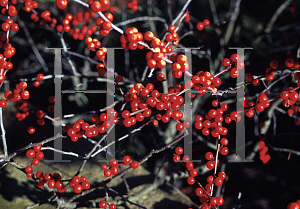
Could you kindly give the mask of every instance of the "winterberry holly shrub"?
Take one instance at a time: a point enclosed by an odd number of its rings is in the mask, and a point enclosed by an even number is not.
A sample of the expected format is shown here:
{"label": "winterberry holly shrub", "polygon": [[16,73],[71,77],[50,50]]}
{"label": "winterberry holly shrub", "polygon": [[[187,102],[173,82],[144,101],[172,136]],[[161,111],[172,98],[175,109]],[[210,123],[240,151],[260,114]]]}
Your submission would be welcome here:
{"label": "winterberry holly shrub", "polygon": [[[0,59],[0,123],[2,143],[1,164],[1,189],[0,208],[178,208],[277,208],[300,209],[299,180],[299,157],[300,153],[299,134],[300,43],[299,34],[300,2],[291,0],[259,2],[237,0],[213,1],[180,0],[176,1],[134,0],[130,1],[96,0],[61,0],[49,1],[19,0],[2,0],[0,4],[1,8]],[[243,129],[243,135],[238,135],[238,129]]]}

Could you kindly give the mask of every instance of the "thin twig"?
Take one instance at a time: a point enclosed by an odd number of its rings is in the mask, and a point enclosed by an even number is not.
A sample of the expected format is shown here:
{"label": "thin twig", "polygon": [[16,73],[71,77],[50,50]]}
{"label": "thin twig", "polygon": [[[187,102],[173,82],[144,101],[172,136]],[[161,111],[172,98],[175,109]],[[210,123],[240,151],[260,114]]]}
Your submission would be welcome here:
{"label": "thin twig", "polygon": [[3,108],[0,108],[0,120],[1,132],[2,132],[1,136],[3,145],[4,155],[4,159],[7,160],[8,158],[8,152],[7,145],[6,141],[5,132],[3,121],[3,111],[2,113]]}
{"label": "thin twig", "polygon": [[290,3],[293,0],[286,0],[276,11],[272,17],[270,21],[267,25],[267,26],[264,31],[266,33],[270,33],[272,29],[274,24],[278,17],[286,8]]}
{"label": "thin twig", "polygon": [[55,152],[61,153],[67,155],[76,156],[74,157],[82,158],[83,160],[84,157],[80,155],[73,152],[68,152],[60,150],[57,149],[49,146],[45,147],[42,147],[42,150],[53,150]]}
{"label": "thin twig", "polygon": [[30,34],[26,26],[23,22],[19,17],[17,17],[17,21],[18,23],[22,28],[32,49],[37,58],[39,62],[42,66],[45,72],[49,72],[49,70],[43,58],[40,54]]}

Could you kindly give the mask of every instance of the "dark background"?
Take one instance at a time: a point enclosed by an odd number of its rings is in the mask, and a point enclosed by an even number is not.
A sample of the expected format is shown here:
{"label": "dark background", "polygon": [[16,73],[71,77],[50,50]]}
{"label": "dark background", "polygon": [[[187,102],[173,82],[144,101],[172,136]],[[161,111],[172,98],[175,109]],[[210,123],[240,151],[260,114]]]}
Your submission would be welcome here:
{"label": "dark background", "polygon": [[[235,52],[227,47],[253,47],[253,50],[246,50],[246,62],[245,71],[257,75],[264,74],[270,62],[275,59],[279,61],[279,66],[283,66],[286,59],[291,58],[297,61],[297,51],[300,43],[299,34],[300,2],[275,0],[261,1],[241,1],[239,14],[234,24],[231,19],[237,1],[219,0],[214,1],[220,25],[214,24],[209,1],[201,1],[193,0],[188,7],[191,18],[191,23],[183,23],[178,33],[179,37],[192,30],[193,34],[187,36],[180,41],[181,47],[201,47],[200,51],[193,54],[191,67],[194,74],[200,70],[205,71],[211,71],[214,75],[224,69],[220,64],[223,58],[228,57]],[[225,202],[221,208],[246,208],[269,209],[286,208],[287,204],[300,198],[299,175],[299,155],[293,154],[288,161],[288,152],[275,151],[272,147],[300,150],[299,135],[299,127],[295,125],[296,119],[275,110],[273,114],[277,119],[268,118],[267,113],[262,113],[256,116],[257,120],[245,118],[246,138],[246,157],[250,154],[259,140],[259,135],[254,131],[258,126],[258,122],[265,122],[271,119],[271,124],[265,136],[265,140],[271,160],[266,164],[261,163],[258,152],[251,163],[229,163],[225,156],[220,156],[220,164],[226,165],[225,171],[228,177],[221,192]],[[39,72],[48,75],[53,75],[53,53],[45,50],[45,47],[61,47],[58,33],[55,30],[43,27],[30,20],[30,14],[20,10],[19,16],[26,25],[35,44],[49,68],[49,72],[44,72],[27,41],[27,37],[21,27],[19,32],[11,34],[10,43],[16,48],[17,54],[10,60],[14,65],[13,69],[7,73],[7,84],[0,89],[3,93],[10,88],[14,88],[20,78],[34,78]],[[11,101],[4,111],[4,122],[9,153],[17,150],[32,142],[38,142],[53,135],[53,124],[47,120],[45,126],[37,127],[34,112],[41,109],[53,118],[53,113],[47,112],[48,102],[48,97],[54,95],[53,79],[49,79],[42,82],[40,88],[33,87],[32,82],[28,82],[28,89],[31,96],[28,103],[31,113],[25,120],[20,122],[14,117],[15,105]],[[153,149],[157,149],[167,143],[167,133],[174,129],[176,123],[167,125],[160,122],[158,127],[149,125],[121,142],[116,143],[116,158],[121,159],[126,153],[134,159],[139,160]],[[113,24],[132,18],[146,16],[158,16],[165,19],[168,25],[172,22],[166,8],[170,7],[174,18],[178,15],[185,1],[165,1],[139,1],[140,10],[134,13],[125,6],[128,1],[110,1],[116,8]],[[148,50],[125,51],[117,49],[115,57],[116,65],[115,72],[127,78],[120,86],[126,94],[133,83],[140,82],[146,65],[145,56]],[[75,122],[78,118],[82,118],[90,122],[91,113],[105,107],[105,95],[85,94],[87,99],[82,105],[74,101],[70,101],[70,95],[62,95],[63,114],[79,114],[74,120],[64,120],[68,124]],[[143,166],[151,173],[155,174],[156,169],[162,162],[166,162],[163,168],[168,175],[184,171],[183,167],[172,162],[173,147],[150,158]],[[36,11],[41,12],[48,8],[59,23],[67,12],[80,11],[87,11],[74,2],[69,2],[68,9],[59,12],[52,2],[40,2],[40,8]],[[205,142],[195,140],[193,144],[193,159],[202,160],[202,163],[195,163],[195,167],[205,164],[204,154],[208,151],[215,152],[205,144],[208,142],[215,143],[215,139],[203,137]],[[95,52],[87,52],[84,41],[74,40],[70,35],[65,33],[63,38],[72,51],[95,59]],[[92,145],[79,140],[75,145],[68,137],[64,142],[64,150],[79,153],[83,155],[91,149]],[[190,197],[196,204],[200,205],[199,199],[195,196],[194,191],[197,187],[188,185],[185,179],[178,179],[175,184],[168,183],[180,189],[182,193]],[[288,76],[270,89],[271,98],[279,95],[281,91],[290,86],[296,86],[292,76]],[[108,37],[95,36],[107,47],[120,47],[119,35],[116,31],[112,31]],[[211,107],[211,101],[217,98],[210,95],[205,95],[196,107],[196,113],[204,116]],[[225,125],[229,131],[228,137],[230,154],[235,154],[235,123]],[[277,10],[285,2],[290,2],[277,18],[271,31],[266,33],[264,30]],[[124,29],[135,26],[141,33],[150,30],[149,21],[141,21],[120,27]],[[221,77],[222,85],[218,88],[223,90],[235,85],[236,80],[229,77],[229,73],[224,73]],[[124,135],[143,124],[141,122],[128,129],[119,122],[116,127],[116,138]],[[246,99],[256,95],[265,89],[262,84],[257,87],[249,85],[245,89]],[[157,21],[153,23],[156,29],[155,35],[161,39],[167,30],[162,23]],[[213,24],[202,31],[196,31],[196,23],[208,18]],[[231,101],[229,113],[235,109],[235,95],[225,94],[219,101]],[[62,52],[63,75],[71,75],[71,71],[64,52]],[[71,55],[72,60],[79,72],[83,73],[84,60]],[[105,84],[93,81],[83,88],[90,89],[105,89]],[[233,32],[228,35],[229,39],[225,45],[220,46],[220,39],[224,38],[229,25],[233,25]],[[70,78],[63,78],[62,89],[73,89],[74,84]],[[203,172],[195,178],[205,186],[207,176],[212,175],[212,172]],[[89,78],[97,77],[96,64],[89,63],[88,73],[93,73]],[[12,202],[13,192],[6,196],[2,185],[0,189],[3,198]],[[35,135],[29,135],[26,131],[29,125],[36,126],[36,131]],[[10,174],[1,168],[0,174],[2,179],[8,178]],[[184,79],[175,79],[168,85],[182,84]],[[154,83],[156,90],[163,91],[161,83]],[[45,151],[45,156],[51,158],[53,153]],[[152,82],[156,80],[154,76],[145,82]],[[175,138],[180,133],[172,133],[171,136]],[[121,108],[121,104],[115,106],[116,111]],[[280,104],[278,107],[286,111],[287,109]],[[120,96],[120,91],[116,87],[116,94]],[[80,77],[78,82],[83,82],[84,77]],[[160,70],[156,70],[154,75],[159,74]],[[125,59],[129,60],[129,65],[125,63]],[[177,146],[183,146],[182,140]],[[166,68],[169,75],[170,66]],[[103,136],[99,136],[94,140],[98,140]],[[237,198],[241,192],[241,199]],[[196,132],[202,136],[201,131]],[[266,82],[267,86],[272,82]],[[129,109],[128,105],[124,108]]]}

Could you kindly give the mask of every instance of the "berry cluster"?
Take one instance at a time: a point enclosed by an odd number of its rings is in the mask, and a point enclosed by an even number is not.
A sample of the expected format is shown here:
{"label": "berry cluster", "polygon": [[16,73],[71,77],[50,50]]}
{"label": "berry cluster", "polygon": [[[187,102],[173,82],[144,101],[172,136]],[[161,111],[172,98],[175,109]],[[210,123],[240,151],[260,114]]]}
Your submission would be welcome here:
{"label": "berry cluster", "polygon": [[[39,164],[39,160],[43,159],[44,157],[44,153],[40,150],[42,150],[42,146],[40,145],[35,145],[33,149],[29,149],[26,153],[26,156],[29,158],[33,158],[31,164],[35,166],[38,166]],[[31,178],[32,177],[32,173],[28,173],[27,171],[27,177]]]}
{"label": "berry cluster", "polygon": [[[130,110],[121,110],[119,118],[117,110],[110,108],[105,112],[91,117],[92,125],[82,119],[78,119],[74,124],[63,126],[63,130],[75,142],[84,136],[95,137],[106,132],[107,129],[121,120],[124,126],[128,128],[149,117],[155,127],[161,122],[168,123],[172,117],[177,122],[176,130],[181,131],[191,126],[192,121],[186,120],[182,121],[183,113],[180,109],[185,99],[179,95],[189,88],[193,91],[198,91],[198,93],[189,93],[189,97],[203,96],[210,91],[217,91],[217,87],[221,85],[221,80],[218,76],[224,72],[229,71],[232,78],[237,78],[239,72],[245,65],[237,54],[232,54],[229,58],[223,59],[222,64],[226,69],[218,75],[214,75],[207,71],[198,71],[195,75],[191,75],[191,80],[186,83],[169,86],[167,94],[154,89],[154,82],[145,84],[136,83],[130,88],[125,96],[125,101],[130,103]],[[57,25],[58,20],[47,10],[39,12],[35,10],[39,5],[37,1],[29,0],[20,1],[22,10],[26,12],[32,12],[31,19],[43,26],[56,29],[59,33],[66,32],[75,40],[84,40],[88,50],[95,52],[99,62],[96,66],[99,76],[104,76],[107,72],[105,61],[107,50],[97,38],[92,38],[98,31],[101,36],[108,36],[111,30],[117,28],[113,23],[115,8],[110,5],[110,0],[88,0],[87,4],[80,2],[92,11],[80,12],[73,15],[68,13],[63,17],[61,23]],[[224,201],[222,197],[212,197],[213,186],[221,186],[227,175],[223,172],[216,173],[215,166],[219,164],[218,154],[226,155],[230,152],[227,147],[229,139],[222,137],[227,135],[228,131],[225,125],[233,121],[238,122],[242,119],[239,112],[246,111],[246,116],[252,118],[255,112],[262,112],[270,106],[270,102],[280,97],[270,98],[271,94],[262,93],[258,95],[257,102],[246,100],[244,104],[244,110],[233,111],[225,116],[224,112],[228,110],[228,103],[220,103],[216,100],[212,101],[213,108],[208,110],[206,116],[197,115],[194,122],[196,131],[201,130],[203,136],[211,136],[218,139],[218,147],[215,155],[211,152],[206,152],[205,157],[208,161],[206,165],[210,170],[215,168],[215,172],[206,179],[207,183],[205,187],[197,188],[195,192],[202,204],[201,208],[210,208],[216,205],[222,205]],[[135,27],[127,28],[120,38],[122,48],[126,50],[149,49],[150,51],[146,54],[147,66],[153,69],[162,69],[166,67],[167,63],[171,64],[172,76],[178,79],[183,77],[184,73],[188,74],[189,64],[185,55],[173,53],[171,43],[176,47],[179,43],[177,31],[180,27],[180,22],[177,28],[173,24],[168,26],[168,31],[162,40],[149,31],[142,33]],[[11,0],[9,6],[7,0],[2,0],[0,4],[3,8],[0,13],[8,17],[0,28],[8,34],[0,33],[0,47],[4,50],[0,57],[0,65],[1,71],[0,80],[1,86],[5,79],[5,74],[14,67],[10,60],[17,51],[9,42],[9,31],[18,31],[20,26],[9,17],[17,16],[16,0]],[[16,101],[18,111],[14,114],[20,122],[29,115],[27,82],[21,81],[13,91],[6,91],[4,95],[6,99],[0,100],[0,108],[7,107],[7,101]],[[59,192],[64,192],[66,188],[59,173],[50,174],[39,171],[35,174],[39,181],[38,188],[43,188],[48,181],[48,187],[52,189],[56,187]],[[281,71],[278,61],[273,60],[263,76],[254,76],[250,73],[246,73],[245,80],[255,86],[259,85],[261,80],[270,82],[274,81],[275,72]],[[283,107],[289,107],[296,104],[299,99],[299,94],[295,91],[300,88],[300,72],[295,72],[294,77],[297,82],[297,88],[289,87],[280,93]],[[173,157],[174,162],[184,161],[184,167],[189,173],[187,183],[194,186],[198,172],[187,155],[182,157],[183,149],[178,146]],[[101,165],[106,177],[119,174],[119,166],[129,166],[133,169],[138,169],[139,161],[133,161],[126,155],[123,159],[124,164],[119,164],[115,158],[109,162],[110,168],[105,164]],[[25,152],[28,158],[33,158],[31,165],[26,166],[25,170],[28,178],[33,178],[33,170],[32,165],[37,166],[40,160],[44,158],[41,145],[37,145]],[[79,193],[91,187],[85,176],[74,176],[69,182],[75,193]],[[260,141],[258,148],[261,161],[265,164],[272,158],[267,153],[268,149],[264,141]],[[300,70],[300,63],[290,59],[286,59],[284,68],[293,68],[293,70]],[[37,124],[41,126],[45,124],[44,118],[45,114],[41,109],[35,112]],[[39,87],[44,77],[41,73],[32,79],[34,87]],[[68,0],[56,0],[55,4],[60,9],[66,9],[68,5]],[[211,23],[206,19],[197,23],[197,30],[201,31]],[[126,5],[133,11],[138,11],[137,0],[133,0]],[[158,71],[156,78],[160,82],[165,81],[166,75]],[[288,204],[288,209],[299,209],[299,201]],[[183,17],[184,22],[190,22],[191,16],[187,11]],[[99,204],[99,208],[106,208],[108,203],[103,199]],[[29,126],[27,130],[29,134],[35,133],[35,127]],[[118,75],[115,80],[119,83],[123,81],[123,77]],[[293,108],[289,108],[286,112],[290,115],[294,114]],[[53,112],[54,105],[49,105],[48,111]],[[110,203],[109,209],[116,208],[116,204]],[[48,99],[50,103],[54,103],[54,97]],[[152,112],[161,111],[152,117]],[[295,112],[299,111],[299,107],[295,106]],[[109,8],[109,12],[101,14]],[[96,17],[97,13],[102,17]]]}
{"label": "berry cluster", "polygon": [[[95,22],[98,27],[100,27],[99,31],[100,35],[104,36],[108,36],[112,27],[113,15],[111,13],[107,12],[104,16],[106,17],[108,21],[105,21],[103,18],[99,17],[95,20],[97,21]],[[90,47],[89,49],[91,50]]]}
{"label": "berry cluster", "polygon": [[76,193],[80,193],[84,190],[86,190],[90,188],[90,184],[87,180],[87,177],[83,175],[84,176],[78,177],[80,176],[74,176],[69,182],[69,184],[72,188],[73,186],[73,191]]}
{"label": "berry cluster", "polygon": [[106,177],[110,177],[112,175],[117,175],[119,173],[119,169],[118,166],[129,165],[133,169],[137,169],[139,165],[138,161],[132,161],[131,163],[131,157],[127,155],[123,157],[123,160],[124,164],[118,164],[118,162],[115,158],[111,159],[109,163],[110,167],[106,167],[108,166],[106,164],[102,164],[101,167],[102,170],[104,170],[104,176]]}
{"label": "berry cluster", "polygon": [[283,90],[280,94],[280,97],[283,99],[282,104],[284,107],[288,107],[295,104],[295,103],[299,98],[299,94],[295,91],[294,91],[292,87],[288,87],[284,92]]}
{"label": "berry cluster", "polygon": [[203,22],[198,22],[196,28],[197,26],[197,30],[201,31],[206,27],[210,25],[210,21],[208,19],[204,19]]}
{"label": "berry cluster", "polygon": [[[199,130],[203,129],[202,130],[202,134],[207,137],[210,133],[213,137],[220,137],[218,136],[223,135],[225,136],[228,132],[227,128],[221,125],[220,125],[223,121],[224,120],[223,113],[228,110],[228,104],[226,103],[222,103],[219,108],[215,109],[210,109],[208,112],[205,116],[205,121],[201,115],[199,115],[195,116],[195,128]],[[232,112],[231,112],[229,116],[225,118],[225,122],[230,124],[232,120],[237,121],[240,116],[236,111]],[[217,107],[219,104],[215,99],[212,103],[213,106]],[[221,151],[222,150],[228,149],[224,147],[222,147]],[[225,151],[224,154],[226,153]]]}
{"label": "berry cluster", "polygon": [[[217,177],[212,176],[212,175],[207,178],[207,183],[203,189],[202,185],[201,188],[196,188],[195,193],[199,198],[202,204],[201,208],[211,208],[211,206],[220,205],[218,206],[223,205],[224,199],[220,196],[216,197],[212,197],[210,194],[212,190],[212,186],[214,185],[218,186],[222,186],[223,182],[227,175],[223,172],[219,172]],[[189,177],[187,178],[187,182],[189,185],[193,185],[197,181],[195,178],[198,174],[198,172],[196,168],[194,168],[194,163],[190,161],[189,157],[185,155],[185,156],[182,157],[183,164],[188,172],[189,173]],[[183,148],[181,147],[176,147],[175,149],[175,153],[173,156],[173,161],[176,162],[180,162],[181,158],[180,155],[184,154],[183,153]],[[207,152],[205,156],[208,159],[213,160],[213,155],[211,152]]]}
{"label": "berry cluster", "polygon": [[264,93],[260,93],[258,97],[258,102],[255,106],[255,110],[259,112],[261,112],[265,110],[266,107],[267,109],[270,105],[269,101],[268,103],[268,98],[266,94]]}
{"label": "berry cluster", "polygon": [[[57,188],[58,192],[62,193],[66,190],[66,186],[64,185],[60,175],[59,173],[46,173],[45,176],[41,170],[36,173],[36,177],[39,181],[38,186],[40,188],[44,188],[44,184],[48,182],[48,186],[50,189]],[[32,164],[25,167],[25,171],[27,174],[28,179],[33,177],[33,169],[32,165],[36,166],[39,165],[39,160],[43,159],[45,154],[41,151],[42,147],[41,145],[36,145],[32,148],[34,149],[30,149],[26,152],[26,156],[29,158],[33,158],[32,163]],[[90,185],[90,184],[87,180],[86,176],[82,176],[79,178],[78,176],[74,176],[69,182],[75,193],[79,193],[83,190],[89,189]]]}
{"label": "berry cluster", "polygon": [[271,158],[269,154],[266,154],[268,150],[268,147],[266,146],[264,141],[262,139],[259,143],[258,149],[260,157],[260,159],[265,165]]}
{"label": "berry cluster", "polygon": [[241,61],[239,55],[237,54],[232,54],[230,57],[230,59],[226,58],[222,60],[222,65],[229,68],[226,70],[230,70],[230,76],[233,78],[237,78],[239,74],[239,70],[243,69],[245,65],[243,61]]}
{"label": "berry cluster", "polygon": [[89,4],[90,8],[93,12],[97,13],[101,11],[102,12],[106,10],[109,6],[110,5],[110,1],[108,0],[102,0],[98,1],[90,0],[87,3]]}
{"label": "berry cluster", "polygon": [[135,27],[130,27],[132,28],[128,28],[125,30],[125,34],[122,34],[120,37],[121,47],[126,50],[130,49],[131,50],[136,50],[137,48],[142,49],[145,47],[143,45],[138,44],[139,41],[143,41],[143,34],[139,32],[137,28]]}
{"label": "berry cluster", "polygon": [[[103,133],[107,130],[106,129],[110,128],[112,124],[116,124],[118,122],[117,113],[116,111],[111,108],[109,108],[106,112],[101,114],[100,117],[96,115],[92,115],[91,119],[94,123],[94,124],[90,126],[89,123],[86,122],[82,119],[78,119],[75,124],[74,122],[73,124],[64,126],[63,129],[64,132],[67,132],[68,136],[70,136],[72,141],[75,142],[84,135],[88,137],[96,137],[99,133]],[[110,115],[114,115],[114,118],[107,117]]]}
{"label": "berry cluster", "polygon": [[[30,94],[28,90],[26,90],[27,86],[27,82],[23,81],[21,81],[16,87],[13,91],[6,91],[4,95],[5,99],[7,100],[0,100],[0,106],[1,108],[5,108],[7,104],[7,101],[13,101],[13,102],[17,101],[18,103],[17,107],[20,112],[16,112],[16,117],[20,120],[18,121],[24,120],[29,113],[28,111],[27,104],[26,100],[28,100],[30,96]],[[9,44],[5,44],[9,48],[3,47],[7,49],[4,53],[5,57],[4,58],[2,54],[0,54],[0,66],[1,68],[5,68],[8,70],[12,68],[12,63],[10,62],[6,62],[5,59],[7,59],[6,52],[14,54],[15,53],[15,49]],[[40,85],[40,81],[43,80],[44,76],[43,74],[39,74],[37,75],[37,79],[34,83],[34,86],[38,87]],[[3,82],[5,78],[5,75],[0,75],[0,82]],[[25,114],[21,116],[20,116],[23,112]]]}
{"label": "berry cluster", "polygon": [[[108,204],[105,200],[101,200],[99,203],[99,208],[107,208],[107,204]],[[109,204],[109,209],[116,209],[116,205],[114,203],[110,203],[112,204]]]}
{"label": "berry cluster", "polygon": [[137,0],[133,0],[130,2],[128,2],[127,7],[133,11],[134,11],[134,12],[138,10],[138,1]]}

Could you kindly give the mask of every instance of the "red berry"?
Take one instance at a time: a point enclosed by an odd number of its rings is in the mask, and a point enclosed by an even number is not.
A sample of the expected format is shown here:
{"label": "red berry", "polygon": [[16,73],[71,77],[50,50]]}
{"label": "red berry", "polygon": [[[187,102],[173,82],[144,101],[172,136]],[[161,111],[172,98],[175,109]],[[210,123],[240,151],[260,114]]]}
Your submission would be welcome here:
{"label": "red berry", "polygon": [[4,100],[0,100],[0,108],[5,108],[7,104],[8,103]]}
{"label": "red berry", "polygon": [[90,8],[91,8],[93,12],[97,13],[101,11],[101,5],[99,1],[93,1],[91,5],[90,4]]}
{"label": "red berry", "polygon": [[179,162],[180,160],[180,156],[178,155],[174,155],[173,158],[174,163],[175,162]]}
{"label": "red berry", "polygon": [[119,168],[116,166],[112,166],[111,168],[111,172],[113,175],[117,175],[119,171]]}
{"label": "red berry", "polygon": [[111,175],[111,170],[110,169],[106,169],[104,172],[104,176],[106,177],[110,177]]}
{"label": "red berry", "polygon": [[214,184],[217,186],[221,186],[223,183],[223,179],[222,181],[221,177],[216,177],[214,180]]}
{"label": "red berry", "polygon": [[48,187],[51,189],[55,188],[55,181],[54,180],[50,180],[48,183]]}
{"label": "red berry", "polygon": [[203,194],[204,192],[202,188],[198,188],[195,190],[195,194],[198,196],[204,195]]}
{"label": "red berry", "polygon": [[72,179],[72,182],[75,184],[79,184],[81,180],[80,181],[80,177],[76,176],[75,175]]}
{"label": "red berry", "polygon": [[227,147],[222,147],[220,151],[220,154],[225,155],[226,155],[230,152],[229,151]]}
{"label": "red berry", "polygon": [[67,0],[56,0],[55,2],[56,6],[60,9],[65,9],[66,8],[68,4]]}
{"label": "red berry", "polygon": [[192,177],[188,177],[187,179],[187,183],[191,185],[193,185],[195,183],[195,179]]}
{"label": "red berry", "polygon": [[40,72],[37,76],[37,80],[40,81],[44,79],[44,75],[41,73]]}
{"label": "red berry", "polygon": [[121,82],[123,81],[123,76],[119,75],[116,77],[116,82],[120,83]]}
{"label": "red berry", "polygon": [[211,160],[213,157],[213,153],[211,152],[206,152],[205,157],[207,160]]}
{"label": "red berry", "polygon": [[189,171],[190,170],[194,168],[194,166],[193,162],[186,162],[186,167]]}
{"label": "red berry", "polygon": [[109,209],[116,209],[116,205],[113,203],[112,202],[109,206]]}
{"label": "red berry", "polygon": [[230,56],[230,60],[233,62],[237,62],[239,59],[240,58],[238,54],[233,54]]}
{"label": "red berry", "polygon": [[223,172],[219,172],[218,174],[218,178],[219,176],[223,181],[226,177],[226,174]]}
{"label": "red berry", "polygon": [[295,202],[292,202],[288,204],[287,209],[299,209],[299,205]]}
{"label": "red berry", "polygon": [[210,21],[208,19],[204,19],[203,22],[204,26],[206,27],[206,26],[210,25]]}
{"label": "red berry", "polygon": [[37,152],[36,154],[36,158],[39,160],[43,159],[44,157],[44,153],[42,152]]}
{"label": "red berry", "polygon": [[293,109],[289,108],[287,111],[288,115],[291,115],[289,116],[293,115],[294,112]]}
{"label": "red berry", "polygon": [[206,164],[207,168],[209,169],[213,169],[215,165],[213,161],[208,161]]}
{"label": "red berry", "polygon": [[107,202],[105,200],[101,200],[99,204],[99,207],[102,208],[106,208],[107,206]]}
{"label": "red berry", "polygon": [[289,99],[292,101],[297,101],[299,98],[299,94],[297,92],[293,91],[289,93]]}
{"label": "red berry", "polygon": [[194,177],[198,175],[198,171],[194,168],[189,171],[190,176]]}
{"label": "red berry", "polygon": [[124,164],[129,165],[131,161],[131,157],[129,156],[124,156],[123,159]]}
{"label": "red berry", "polygon": [[197,25],[197,29],[200,31],[204,29],[205,25],[201,22],[200,21]]}
{"label": "red berry", "polygon": [[289,92],[287,91],[283,91],[280,93],[280,97],[283,99],[288,99],[289,97]]}
{"label": "red berry", "polygon": [[264,103],[268,101],[268,98],[266,94],[264,93],[260,93],[258,97],[258,101],[261,103]]}
{"label": "red berry", "polygon": [[31,126],[30,125],[27,129],[27,130],[29,134],[33,134],[35,132],[35,128]]}
{"label": "red berry", "polygon": [[276,69],[278,66],[278,61],[274,60],[270,62],[270,66],[272,69]]}
{"label": "red berry", "polygon": [[[81,193],[82,191],[82,186],[79,184],[75,184],[77,185],[74,185],[73,189],[75,193]],[[57,182],[56,181],[56,183],[57,183]]]}
{"label": "red berry", "polygon": [[138,161],[132,161],[130,165],[132,169],[137,169],[139,165]]}
{"label": "red berry", "polygon": [[31,165],[27,165],[25,168],[25,172],[28,173],[33,171],[33,169]]}
{"label": "red berry", "polygon": [[184,124],[182,123],[178,123],[176,124],[176,128],[178,131],[182,131],[184,128]]}
{"label": "red berry", "polygon": [[255,105],[255,110],[259,112],[262,112],[264,109],[264,105],[261,103],[259,103]]}
{"label": "red berry", "polygon": [[288,59],[285,61],[285,65],[290,68],[294,66],[294,60],[292,59]]}
{"label": "red berry", "polygon": [[178,156],[179,155],[183,154],[183,148],[181,147],[176,147],[175,152]]}
{"label": "red berry", "polygon": [[35,151],[33,149],[29,149],[26,153],[26,156],[29,158],[34,158],[35,156]]}
{"label": "red berry", "polygon": [[217,200],[216,197],[211,197],[210,201],[211,205],[216,205],[217,204]]}
{"label": "red berry", "polygon": [[35,158],[33,158],[32,163],[34,166],[38,166],[39,164],[39,159]]}
{"label": "red berry", "polygon": [[185,163],[190,161],[190,157],[188,155],[184,155],[182,158],[183,162],[185,162]]}
{"label": "red berry", "polygon": [[114,158],[112,158],[109,163],[111,167],[112,166],[117,166],[118,165],[118,161]]}
{"label": "red berry", "polygon": [[223,205],[224,201],[222,197],[220,196],[218,196],[217,199],[217,205],[220,205],[218,206]]}
{"label": "red berry", "polygon": [[163,81],[165,79],[165,75],[163,73],[159,73],[156,78],[157,78],[158,81]]}
{"label": "red berry", "polygon": [[228,139],[224,138],[221,138],[220,143],[225,146],[229,145],[228,144]]}
{"label": "red berry", "polygon": [[85,190],[90,188],[90,183],[87,181],[82,181],[81,186],[83,187],[81,188]]}

